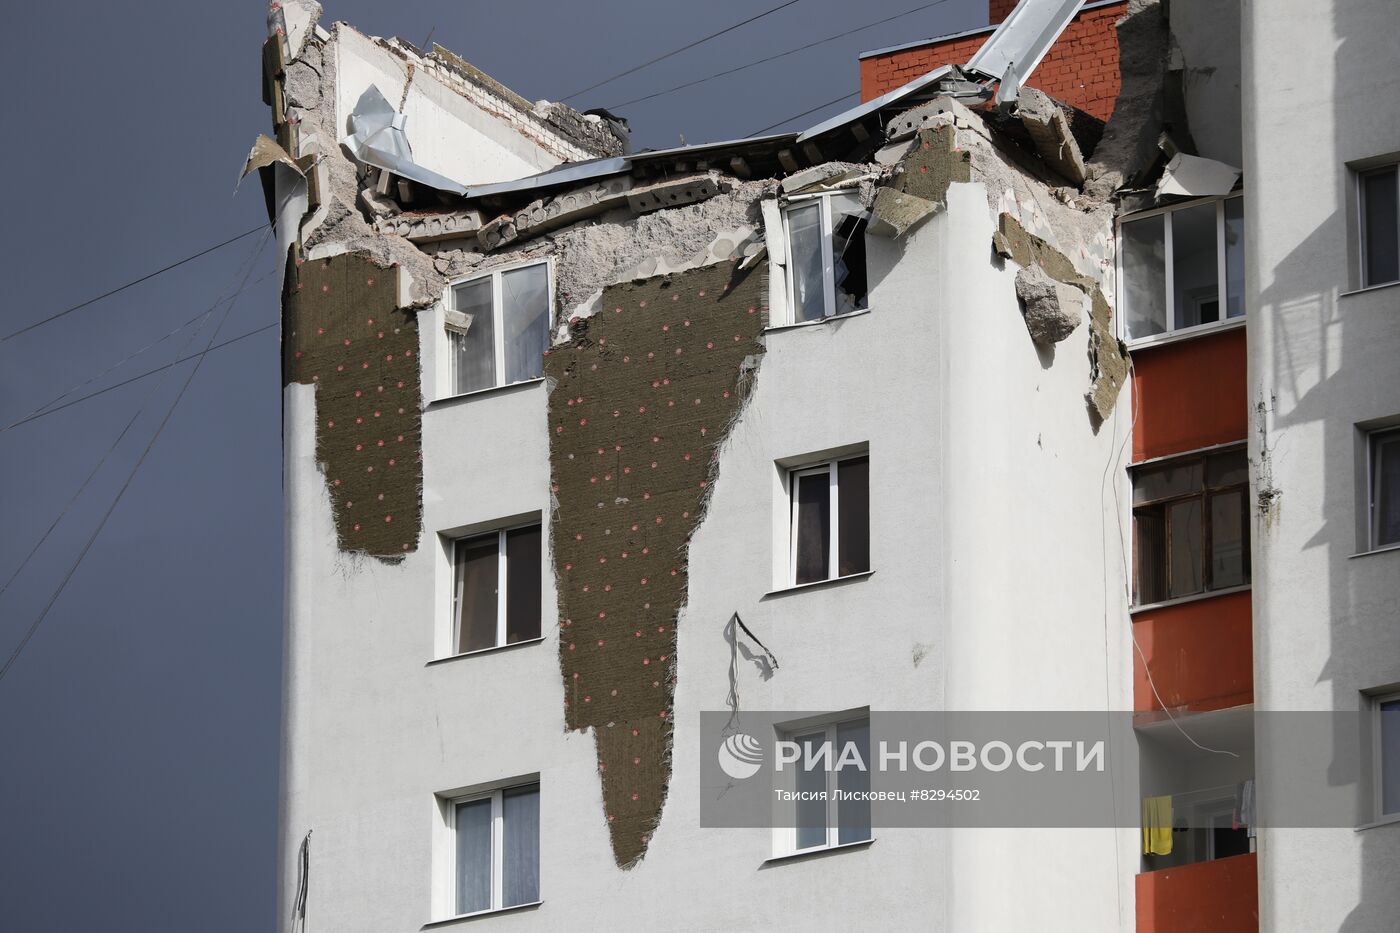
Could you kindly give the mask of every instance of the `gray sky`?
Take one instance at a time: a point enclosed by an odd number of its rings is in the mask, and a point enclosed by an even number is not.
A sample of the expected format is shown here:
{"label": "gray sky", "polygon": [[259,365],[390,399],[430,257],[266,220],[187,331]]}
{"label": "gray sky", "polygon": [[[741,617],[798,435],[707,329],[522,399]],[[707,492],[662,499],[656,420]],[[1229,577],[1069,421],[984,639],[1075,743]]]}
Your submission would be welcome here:
{"label": "gray sky", "polygon": [[[282,605],[281,417],[276,328],[210,353],[69,585],[0,684],[0,927],[34,933],[80,929],[248,933],[274,925]],[[267,221],[256,177],[234,195],[235,176],[256,133],[271,131],[259,90],[259,47],[265,28],[261,2],[35,4],[0,39],[8,82],[4,252],[11,290],[0,309],[0,336]],[[712,0],[704,4],[628,0],[477,2],[344,0],[329,4],[326,18],[421,44],[428,34],[531,100],[561,96],[776,4],[777,0]],[[196,363],[189,362],[0,433],[0,583],[7,581],[137,413],[136,421],[30,563],[0,597],[0,666],[8,658],[60,584],[144,451]],[[277,320],[272,248],[254,236],[0,344],[0,429],[90,379],[66,401],[203,349],[229,306],[197,319],[218,299],[248,284],[217,333],[221,342]],[[857,52],[986,24],[986,0],[946,0],[937,6],[767,64],[623,109],[638,149],[740,137],[858,88]],[[927,0],[805,1],[568,102],[580,107],[609,106],[918,7]],[[116,366],[194,317],[196,323]],[[851,102],[797,120],[808,126]]]}

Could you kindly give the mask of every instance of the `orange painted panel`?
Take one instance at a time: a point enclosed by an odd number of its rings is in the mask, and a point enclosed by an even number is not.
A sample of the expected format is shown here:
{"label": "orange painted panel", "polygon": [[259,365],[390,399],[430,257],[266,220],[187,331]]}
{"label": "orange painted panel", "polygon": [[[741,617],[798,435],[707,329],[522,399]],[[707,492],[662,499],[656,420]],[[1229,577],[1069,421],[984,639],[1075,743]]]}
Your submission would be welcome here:
{"label": "orange painted panel", "polygon": [[1149,684],[1140,656],[1134,651],[1134,711],[1141,713],[1162,710],[1152,690],[1153,684],[1172,712],[1197,712],[1228,708],[1253,702],[1252,633],[1252,597],[1248,590],[1134,613],[1132,630],[1153,678]]}
{"label": "orange painted panel", "polygon": [[1258,899],[1257,854],[1251,853],[1174,868],[1142,873],[1136,876],[1136,933],[1258,933]]}
{"label": "orange painted panel", "polygon": [[[1123,15],[1127,0],[1122,4],[1113,4],[1080,13],[1069,25],[1031,76],[1029,84],[1060,100],[1106,121],[1111,114],[1120,88],[1119,57],[1116,22]],[[861,100],[867,101],[909,82],[942,65],[966,63],[989,36],[989,32],[925,44],[860,60]],[[990,11],[994,23],[1006,14],[996,0],[992,0]]]}
{"label": "orange painted panel", "polygon": [[1137,408],[1133,439],[1133,462],[1187,452],[1218,444],[1244,441],[1248,431],[1247,357],[1245,328],[1237,328],[1182,341],[1133,351],[1133,387]]}

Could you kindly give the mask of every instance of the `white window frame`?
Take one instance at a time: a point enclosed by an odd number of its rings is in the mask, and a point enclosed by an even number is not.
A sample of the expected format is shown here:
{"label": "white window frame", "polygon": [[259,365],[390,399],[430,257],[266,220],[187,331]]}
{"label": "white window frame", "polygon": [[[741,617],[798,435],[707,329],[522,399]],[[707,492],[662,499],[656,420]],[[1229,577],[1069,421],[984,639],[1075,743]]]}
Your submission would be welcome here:
{"label": "white window frame", "polygon": [[457,287],[488,279],[492,281],[492,303],[495,379],[494,384],[463,392],[457,391],[457,364],[451,335],[444,328],[440,328],[439,341],[442,376],[440,380],[439,399],[463,397],[490,391],[512,385],[522,385],[543,380],[543,375],[516,382],[505,382],[505,329],[503,325],[503,299],[502,282],[504,274],[532,266],[543,265],[546,270],[548,305],[548,333],[552,334],[556,324],[554,260],[552,256],[498,266],[487,271],[454,279],[447,283],[443,299],[443,307],[455,310],[455,291]]}
{"label": "white window frame", "polygon": [[[788,196],[782,208],[782,220],[784,241],[786,292],[786,320],[774,322],[777,327],[819,323],[837,316],[836,286],[834,279],[835,262],[834,249],[834,221],[832,209],[832,198],[843,196],[859,198],[858,189],[834,189],[830,191]],[[798,321],[797,316],[797,304],[794,277],[795,265],[789,215],[794,210],[806,206],[815,201],[820,205],[820,218],[823,285],[823,316],[811,321]],[[869,308],[869,292],[867,279],[866,307],[848,313],[862,313]],[[870,211],[862,209],[857,215],[869,221]]]}
{"label": "white window frame", "polygon": [[[1392,162],[1354,169],[1357,228],[1357,242],[1359,246],[1357,258],[1358,289],[1373,288],[1396,284],[1400,279],[1395,279],[1382,282],[1368,282],[1368,272],[1366,262],[1368,230],[1366,220],[1367,215],[1364,197],[1364,177],[1387,170],[1397,175],[1397,201],[1400,201],[1400,162]],[[1400,204],[1397,204],[1397,218],[1400,218]],[[1400,231],[1397,231],[1397,243],[1400,243]]]}
{"label": "white window frame", "polygon": [[[833,799],[838,775],[834,769],[825,772],[826,784],[826,837],[823,843],[802,848],[797,847],[798,826],[794,825],[774,827],[774,858],[783,858],[833,849],[866,845],[874,840],[873,824],[868,838],[844,843],[839,842],[839,801]],[[843,725],[864,721],[869,726],[869,710],[862,709],[827,719],[795,724],[789,724],[779,727],[779,737],[786,741],[794,741],[801,737],[823,732],[824,740],[832,751],[833,760],[840,759],[841,750],[837,745],[838,728]],[[787,790],[796,788],[797,768],[784,771],[783,782]],[[873,774],[872,761],[867,759],[866,764]],[[873,760],[873,753],[867,748],[867,757]]]}
{"label": "white window frame", "polygon": [[1400,426],[1393,425],[1366,431],[1365,455],[1366,459],[1366,480],[1367,550],[1372,551],[1392,548],[1400,546],[1400,542],[1393,542],[1382,544],[1378,542],[1378,529],[1376,519],[1376,510],[1378,505],[1376,463],[1378,452],[1377,440],[1388,435],[1393,435],[1400,440]]}
{"label": "white window frame", "polygon": [[[541,871],[540,888],[537,900],[516,905],[504,906],[504,816],[503,799],[505,792],[524,787],[536,786],[542,806],[543,798],[540,779],[536,776],[528,779],[515,779],[485,789],[438,798],[446,831],[444,841],[444,865],[445,887],[441,907],[436,913],[446,919],[477,916],[504,910],[511,910],[542,903],[543,879]],[[489,907],[460,914],[457,899],[458,874],[457,855],[458,846],[456,818],[458,805],[487,799],[491,801],[492,834],[491,881],[491,902]],[[537,840],[537,850],[542,860],[542,840]]]}
{"label": "white window frame", "polygon": [[[1241,326],[1249,319],[1248,294],[1240,295],[1245,312],[1237,317],[1228,317],[1227,252],[1226,247],[1225,202],[1245,197],[1244,190],[1223,196],[1197,199],[1121,216],[1116,221],[1115,263],[1116,291],[1120,311],[1127,291],[1123,267],[1123,246],[1122,229],[1123,225],[1157,216],[1164,216],[1164,233],[1165,307],[1169,326],[1162,333],[1135,338],[1128,335],[1126,314],[1115,313],[1119,337],[1131,347],[1141,347],[1217,330]],[[1172,215],[1178,211],[1199,206],[1215,202],[1215,220],[1217,255],[1218,304],[1221,316],[1220,320],[1180,328],[1174,327],[1175,315],[1174,237]]]}
{"label": "white window frame", "polygon": [[[507,616],[509,595],[507,585],[507,536],[509,532],[534,527],[540,527],[542,539],[542,555],[547,544],[543,539],[544,529],[541,520],[527,521],[451,537],[448,582],[449,656],[454,657],[481,653],[542,640],[544,626],[541,618],[541,637],[507,644]],[[496,638],[494,645],[469,651],[457,651],[460,642],[460,623],[457,604],[459,597],[456,588],[457,548],[466,542],[492,535],[496,535],[498,553]],[[541,587],[543,587],[543,568],[541,568]],[[544,600],[542,592],[541,603],[543,613]]]}
{"label": "white window frame", "polygon": [[[868,450],[843,455],[804,467],[793,467],[788,469],[787,491],[789,541],[787,571],[784,583],[786,587],[808,586],[845,578],[840,574],[839,553],[840,533],[838,465],[842,462],[869,456]],[[799,477],[823,474],[828,474],[828,504],[830,525],[827,557],[828,574],[824,579],[798,584],[797,579],[798,524],[798,511],[796,497]],[[867,502],[867,535],[871,510]],[[862,571],[848,576],[856,576],[870,571]]]}
{"label": "white window frame", "polygon": [[1373,813],[1375,822],[1400,822],[1400,809],[1387,813],[1384,809],[1384,750],[1381,723],[1382,706],[1386,703],[1400,702],[1400,690],[1390,690],[1383,693],[1369,695],[1373,757]]}

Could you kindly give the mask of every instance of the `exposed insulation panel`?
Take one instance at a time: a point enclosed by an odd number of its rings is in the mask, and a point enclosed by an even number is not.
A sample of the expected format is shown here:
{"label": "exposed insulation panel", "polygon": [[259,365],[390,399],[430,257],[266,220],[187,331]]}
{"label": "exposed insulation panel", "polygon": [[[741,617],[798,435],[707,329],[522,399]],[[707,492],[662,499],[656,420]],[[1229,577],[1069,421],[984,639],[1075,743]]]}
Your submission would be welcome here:
{"label": "exposed insulation panel", "polygon": [[422,513],[421,397],[416,316],[398,308],[399,269],[379,267],[368,255],[355,253],[314,260],[289,262],[283,316],[283,384],[304,383],[316,386],[316,455],[327,482],[340,550],[364,552],[382,559],[397,560],[417,548]]}
{"label": "exposed insulation panel", "polygon": [[717,470],[718,451],[743,405],[762,346],[764,276],[756,270],[741,271],[736,261],[607,287],[596,315],[575,324],[573,341],[547,355],[552,484],[557,506],[551,530],[559,596],[561,668],[566,688],[566,719],[570,729],[594,728],[604,800],[615,860],[624,868],[640,860],[660,816],[670,777],[677,618],[687,599],[689,543],[702,517]]}

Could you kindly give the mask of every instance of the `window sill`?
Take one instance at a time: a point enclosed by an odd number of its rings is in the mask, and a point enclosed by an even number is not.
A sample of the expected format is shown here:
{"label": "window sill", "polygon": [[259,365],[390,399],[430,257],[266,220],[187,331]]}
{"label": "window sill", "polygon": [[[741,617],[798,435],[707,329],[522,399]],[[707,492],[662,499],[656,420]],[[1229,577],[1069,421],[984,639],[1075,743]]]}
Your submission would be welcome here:
{"label": "window sill", "polygon": [[419,929],[426,930],[441,928],[461,922],[466,922],[509,913],[536,909],[542,905],[542,900],[528,903],[499,908],[494,908],[455,916],[426,923]]}
{"label": "window sill", "polygon": [[1350,555],[1348,559],[1355,559],[1385,553],[1400,551],[1400,543],[1393,543],[1361,551]]}
{"label": "window sill", "polygon": [[1400,286],[1400,280],[1375,284],[1354,289],[1340,293],[1339,297],[1343,298],[1395,287]]}
{"label": "window sill", "polygon": [[1130,352],[1180,342],[1215,333],[1242,328],[1246,325],[1248,315],[1177,330],[1169,332],[1125,341]]}
{"label": "window sill", "polygon": [[871,846],[875,840],[871,838],[862,841],[815,848],[769,857],[762,862],[763,867],[829,855],[852,850],[867,848]]}
{"label": "window sill", "polygon": [[1146,604],[1130,606],[1130,615],[1134,615],[1140,612],[1161,609],[1248,591],[1252,589],[1252,584],[1243,584],[1243,585],[1204,592]]}
{"label": "window sill", "polygon": [[1362,832],[1384,826],[1400,824],[1400,813],[1388,814],[1377,820],[1355,827],[1354,832]]}
{"label": "window sill", "polygon": [[789,586],[776,589],[765,594],[761,599],[765,600],[790,594],[863,580],[873,575],[875,571],[871,570],[808,583]]}
{"label": "window sill", "polygon": [[828,316],[815,320],[773,325],[764,328],[764,334],[787,331],[833,323],[869,314],[871,309],[865,308],[843,314]]}
{"label": "window sill", "polygon": [[488,387],[459,394],[444,396],[428,402],[424,409],[430,410],[488,395],[503,394],[544,383],[544,377],[542,376],[508,384]]}
{"label": "window sill", "polygon": [[527,646],[538,644],[544,641],[544,636],[531,639],[526,639],[516,642],[463,652],[429,660],[425,662],[425,666],[433,666],[453,661],[506,651]]}

